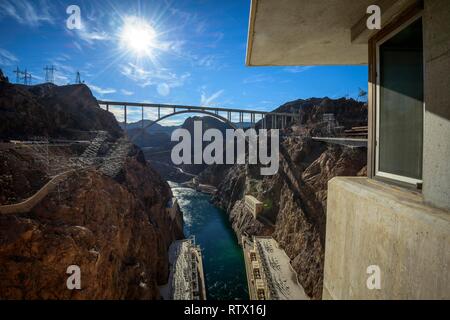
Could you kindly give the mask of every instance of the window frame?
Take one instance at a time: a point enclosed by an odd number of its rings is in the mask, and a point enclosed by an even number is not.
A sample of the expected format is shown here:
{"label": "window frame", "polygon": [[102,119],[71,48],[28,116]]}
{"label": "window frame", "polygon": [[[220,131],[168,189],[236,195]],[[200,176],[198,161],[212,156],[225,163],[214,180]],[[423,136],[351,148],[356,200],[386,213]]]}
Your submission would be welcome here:
{"label": "window frame", "polygon": [[[423,26],[423,13],[419,12],[397,27],[374,42],[374,48],[376,69],[375,78],[376,76],[375,89],[375,93],[374,114],[375,118],[374,147],[375,151],[374,156],[374,173],[373,178],[385,181],[390,181],[395,183],[399,183],[406,186],[420,189],[423,182],[423,175],[421,179],[417,179],[385,172],[379,170],[379,166],[380,162],[379,157],[380,149],[379,151],[380,118],[380,50],[380,46],[384,43],[392,38],[418,20],[422,18],[422,28]],[[425,96],[422,104],[423,120],[425,116]],[[422,145],[422,160],[423,158],[423,143]],[[426,66],[423,60],[423,68]],[[424,86],[425,79],[421,85]],[[421,126],[425,126],[423,122]],[[422,141],[423,139],[423,133],[422,135]],[[423,160],[422,165],[423,167]]]}

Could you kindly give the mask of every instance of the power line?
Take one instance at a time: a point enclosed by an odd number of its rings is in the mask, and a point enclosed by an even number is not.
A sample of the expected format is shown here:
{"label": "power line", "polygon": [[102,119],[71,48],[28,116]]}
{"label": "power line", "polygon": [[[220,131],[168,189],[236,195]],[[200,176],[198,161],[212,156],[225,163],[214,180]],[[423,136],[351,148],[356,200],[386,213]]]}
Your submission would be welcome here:
{"label": "power line", "polygon": [[48,83],[54,83],[54,71],[58,71],[57,70],[53,65],[51,67],[47,66],[43,69],[46,71],[45,80]]}

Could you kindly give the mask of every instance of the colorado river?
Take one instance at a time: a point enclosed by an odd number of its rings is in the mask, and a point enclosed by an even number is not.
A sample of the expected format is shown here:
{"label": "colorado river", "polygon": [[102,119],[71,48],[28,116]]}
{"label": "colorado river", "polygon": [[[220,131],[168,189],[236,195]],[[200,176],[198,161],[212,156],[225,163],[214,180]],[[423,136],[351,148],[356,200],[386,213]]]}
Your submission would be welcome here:
{"label": "colorado river", "polygon": [[242,250],[233,231],[225,213],[211,204],[209,201],[209,196],[198,192],[192,189],[183,187],[176,183],[169,182],[173,193],[177,199],[184,216],[184,232],[186,237],[195,236],[196,242],[202,249],[203,262],[206,282],[207,298],[213,300],[236,299],[248,299],[248,294],[244,262]]}

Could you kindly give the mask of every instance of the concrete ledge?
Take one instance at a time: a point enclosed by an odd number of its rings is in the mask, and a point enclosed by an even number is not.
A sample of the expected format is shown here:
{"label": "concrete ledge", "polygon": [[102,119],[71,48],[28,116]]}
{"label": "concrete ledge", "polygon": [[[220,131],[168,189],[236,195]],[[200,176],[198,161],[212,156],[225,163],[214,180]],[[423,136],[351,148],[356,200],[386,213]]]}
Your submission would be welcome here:
{"label": "concrete ledge", "polygon": [[368,139],[347,138],[343,138],[323,137],[312,137],[312,140],[319,141],[332,144],[336,144],[346,146],[352,148],[359,148],[363,147],[367,148],[368,144]]}
{"label": "concrete ledge", "polygon": [[[422,195],[370,179],[354,177],[338,177],[329,181],[328,188],[327,221],[323,299],[450,299],[450,280],[448,271],[450,264],[450,212],[432,207],[423,202]],[[381,289],[368,290],[366,283],[369,276],[367,266],[378,265],[381,272]]]}

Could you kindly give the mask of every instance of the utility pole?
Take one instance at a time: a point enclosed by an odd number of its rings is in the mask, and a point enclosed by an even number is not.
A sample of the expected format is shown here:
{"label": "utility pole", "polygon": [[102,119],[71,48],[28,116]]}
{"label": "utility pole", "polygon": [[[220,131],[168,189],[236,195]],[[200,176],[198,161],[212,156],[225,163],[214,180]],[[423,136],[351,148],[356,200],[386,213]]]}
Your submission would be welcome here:
{"label": "utility pole", "polygon": [[58,70],[52,65],[51,67],[46,66],[44,69],[46,72],[45,81],[50,83],[54,83],[54,71]]}

